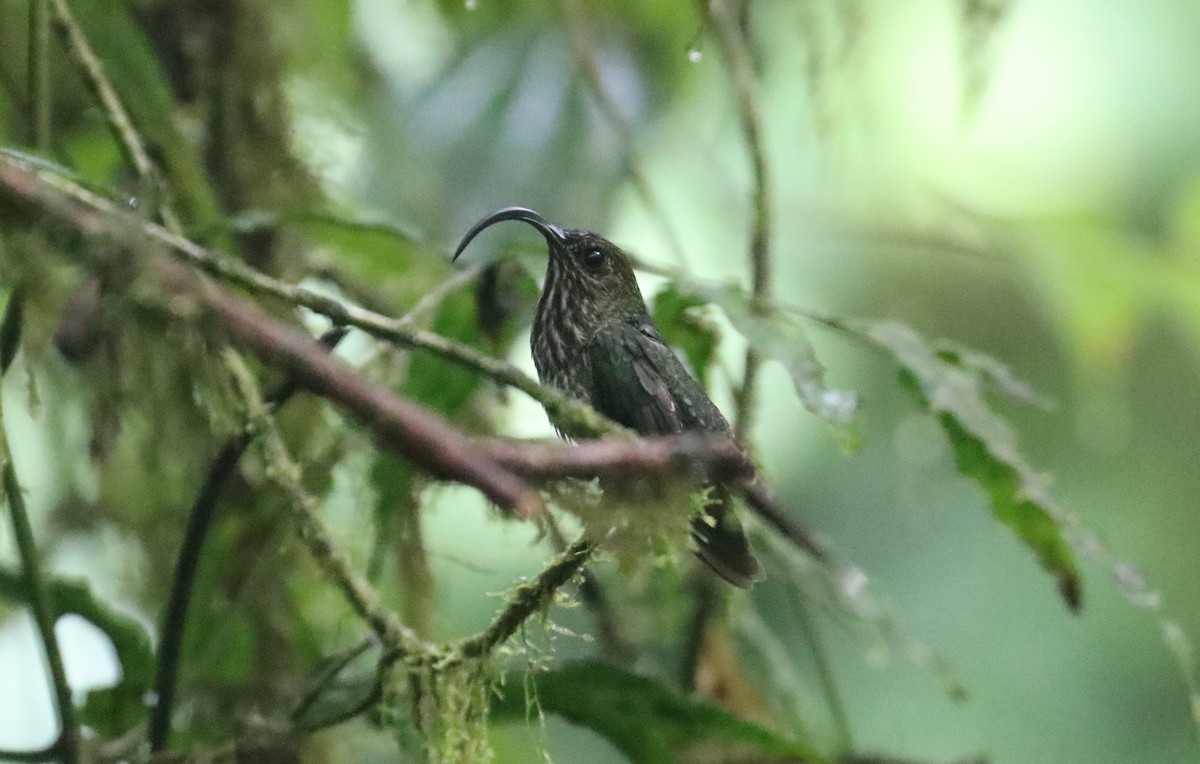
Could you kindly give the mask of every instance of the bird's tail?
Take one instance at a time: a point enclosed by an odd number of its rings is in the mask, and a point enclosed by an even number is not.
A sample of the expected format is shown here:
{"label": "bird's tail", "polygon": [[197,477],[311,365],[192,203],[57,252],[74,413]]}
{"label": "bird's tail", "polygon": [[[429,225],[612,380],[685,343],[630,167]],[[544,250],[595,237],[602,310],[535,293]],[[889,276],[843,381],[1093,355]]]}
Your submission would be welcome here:
{"label": "bird's tail", "polygon": [[693,517],[691,525],[691,534],[696,544],[696,554],[709,568],[731,584],[747,589],[751,583],[761,579],[761,568],[752,550],[748,539],[732,507],[732,498],[727,489],[717,486],[715,500]]}

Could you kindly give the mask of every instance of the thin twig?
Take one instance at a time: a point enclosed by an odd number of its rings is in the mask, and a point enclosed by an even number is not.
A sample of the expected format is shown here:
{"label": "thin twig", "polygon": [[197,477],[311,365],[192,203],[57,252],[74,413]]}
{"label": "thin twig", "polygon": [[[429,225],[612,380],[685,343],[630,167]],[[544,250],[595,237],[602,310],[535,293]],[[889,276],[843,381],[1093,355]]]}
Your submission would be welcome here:
{"label": "thin twig", "polygon": [[545,605],[554,592],[569,581],[583,566],[596,548],[595,543],[585,538],[580,538],[555,558],[534,578],[518,586],[509,603],[485,630],[452,646],[446,662],[451,663],[485,656],[513,635],[528,618]]}
{"label": "thin twig", "polygon": [[301,719],[326,689],[337,677],[345,669],[372,646],[376,641],[369,637],[360,641],[355,645],[338,656],[322,669],[317,677],[312,681],[309,689],[293,709],[290,715],[292,719]]}
{"label": "thin twig", "polygon": [[774,529],[791,544],[818,560],[831,560],[831,554],[806,526],[785,509],[777,497],[763,479],[747,482],[734,487],[755,514]]}
{"label": "thin twig", "polygon": [[[747,145],[752,173],[751,210],[752,214],[750,252],[752,275],[752,304],[757,312],[768,312],[772,288],[772,269],[770,249],[772,218],[769,170],[765,153],[761,115],[757,104],[754,65],[736,19],[725,0],[701,0],[701,8],[706,7],[731,80],[742,130]],[[743,381],[737,391],[735,403],[735,437],[744,444],[751,430],[756,402],[757,378],[762,359],[757,350],[751,346],[746,350]]]}
{"label": "thin twig", "polygon": [[27,69],[29,101],[31,108],[29,131],[30,144],[39,151],[48,151],[51,141],[51,100],[49,58],[49,23],[48,0],[29,0]]}
{"label": "thin twig", "polygon": [[397,325],[412,325],[426,314],[441,305],[451,294],[475,281],[485,269],[485,265],[477,264],[462,269],[435,286],[428,292],[405,314],[395,321]]}
{"label": "thin twig", "polygon": [[82,71],[90,89],[100,104],[109,126],[138,177],[153,194],[159,218],[168,229],[176,233],[182,233],[180,222],[168,203],[157,169],[142,139],[115,88],[104,72],[103,65],[74,17],[66,0],[51,0],[55,25],[72,56]]}
{"label": "thin twig", "polygon": [[[54,746],[60,759],[69,764],[78,761],[78,727],[57,639],[54,631],[55,611],[44,580],[39,555],[27,514],[21,487],[18,482],[11,457],[8,455],[3,468],[3,487],[12,520],[15,539],[25,576],[25,583],[29,593],[29,600],[51,675],[60,730],[60,735]],[[7,443],[3,450],[7,454]]]}
{"label": "thin twig", "polygon": [[628,430],[597,413],[594,409],[551,387],[541,385],[515,366],[433,332],[416,328],[409,322],[385,316],[270,277],[238,261],[221,256],[158,225],[131,216],[115,204],[57,174],[41,168],[14,155],[0,152],[0,185],[18,197],[52,211],[88,236],[108,235],[124,239],[129,245],[152,243],[163,247],[180,259],[219,280],[235,285],[258,295],[266,295],[326,316],[336,325],[354,326],[377,338],[402,346],[423,349],[454,363],[469,367],[503,384],[515,387],[541,403],[550,415],[574,434],[591,436],[621,434],[632,437]]}
{"label": "thin twig", "polygon": [[793,605],[802,637],[809,647],[816,670],[820,686],[832,718],[837,737],[837,750],[853,751],[853,738],[848,715],[834,676],[831,658],[807,605],[803,598],[789,598]]}

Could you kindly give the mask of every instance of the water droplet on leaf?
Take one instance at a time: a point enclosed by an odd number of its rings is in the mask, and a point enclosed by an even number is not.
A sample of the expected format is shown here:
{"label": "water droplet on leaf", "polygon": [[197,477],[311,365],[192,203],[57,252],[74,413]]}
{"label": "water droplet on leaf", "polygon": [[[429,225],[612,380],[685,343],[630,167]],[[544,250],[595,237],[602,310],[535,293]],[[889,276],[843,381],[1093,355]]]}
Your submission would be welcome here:
{"label": "water droplet on leaf", "polygon": [[688,59],[690,63],[695,64],[699,63],[702,59],[703,55],[702,51],[698,48],[694,48],[688,51]]}

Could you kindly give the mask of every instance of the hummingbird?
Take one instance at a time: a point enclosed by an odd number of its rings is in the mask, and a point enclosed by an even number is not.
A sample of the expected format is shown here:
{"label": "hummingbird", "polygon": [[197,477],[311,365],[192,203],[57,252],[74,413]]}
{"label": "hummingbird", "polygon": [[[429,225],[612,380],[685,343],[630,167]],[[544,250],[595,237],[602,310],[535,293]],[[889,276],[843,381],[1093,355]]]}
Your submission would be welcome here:
{"label": "hummingbird", "polygon": [[[589,405],[610,419],[643,435],[666,435],[695,431],[733,436],[728,421],[662,337],[651,318],[627,255],[609,240],[589,231],[559,228],[531,209],[508,206],[482,218],[464,236],[451,259],[455,261],[482,230],[502,221],[524,221],[543,235],[549,250],[549,263],[531,331],[531,352],[541,382]],[[713,485],[708,503],[691,520],[691,532],[698,558],[729,583],[744,588],[759,577],[759,565],[734,511],[731,493],[723,485]],[[563,430],[551,415],[551,420],[561,437]]]}

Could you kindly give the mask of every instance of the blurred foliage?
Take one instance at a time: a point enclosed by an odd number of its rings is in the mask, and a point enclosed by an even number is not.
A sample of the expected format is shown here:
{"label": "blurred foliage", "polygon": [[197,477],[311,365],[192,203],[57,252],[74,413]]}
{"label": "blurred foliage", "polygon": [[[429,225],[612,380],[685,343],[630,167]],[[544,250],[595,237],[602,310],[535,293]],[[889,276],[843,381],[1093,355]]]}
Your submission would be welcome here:
{"label": "blurred foliage", "polygon": [[650,680],[595,660],[571,664],[535,675],[529,688],[519,676],[511,678],[503,695],[491,708],[496,722],[522,720],[534,705],[540,712],[557,713],[573,722],[596,730],[636,763],[716,760],[720,761],[753,758],[759,761],[821,761],[819,755],[808,746],[742,720],[723,709],[694,700]]}
{"label": "blurred foliage", "polygon": [[[749,170],[730,83],[703,3],[560,0],[556,2],[77,0],[69,5],[162,177],[139,177],[61,36],[49,48],[52,138],[46,151],[29,146],[28,3],[0,0],[0,146],[151,217],[165,203],[190,238],[269,273],[399,317],[453,276],[446,245],[487,209],[531,205],[561,224],[603,231],[642,255],[661,332],[721,403],[739,386],[726,371],[748,342],[769,360],[753,447],[787,502],[849,559],[820,564],[769,538],[769,583],[719,604],[743,641],[730,672],[762,697],[763,718],[744,719],[720,686],[697,698],[678,685],[696,595],[673,538],[632,569],[592,566],[615,629],[634,645],[636,673],[600,661],[586,639],[604,612],[572,583],[515,645],[469,667],[403,666],[375,688],[377,654],[339,663],[368,632],[299,547],[261,454],[248,453],[224,490],[193,594],[170,747],[198,759],[233,742],[291,752],[299,723],[306,761],[384,761],[429,735],[430,750],[506,760],[665,761],[819,760],[861,750],[934,761],[985,751],[1002,764],[1065,760],[1170,762],[1195,754],[1197,569],[1200,337],[1200,108],[1183,88],[1200,62],[1200,13],[1165,1],[1119,10],[1065,0],[1032,7],[997,1],[728,3],[752,55],[774,190],[777,300],[761,313],[745,292]],[[94,624],[115,654],[116,683],[74,688],[81,721],[106,745],[141,740],[158,660],[153,651],[189,508],[214,453],[245,425],[214,333],[159,297],[122,255],[0,204],[0,411],[13,463],[27,492],[55,609]],[[278,412],[279,425],[347,556],[422,639],[445,640],[476,632],[497,606],[486,596],[537,570],[551,544],[373,445],[324,402],[299,398]],[[542,413],[482,375],[426,353],[394,350],[353,331],[338,352],[367,373],[473,434],[549,435]],[[445,293],[417,323],[447,338],[523,364],[535,283],[511,257],[512,230],[494,236],[477,284]],[[0,532],[0,614],[7,620],[30,596]],[[945,681],[945,654],[973,694],[964,708],[928,689],[930,673]],[[1027,549],[1054,579],[1071,610],[1089,593],[1077,622],[1044,594]],[[319,331],[325,324],[290,305],[262,301],[274,314]],[[915,680],[876,666],[890,650],[918,668]],[[309,736],[367,696],[371,712]],[[7,682],[21,696],[46,679],[34,672]],[[1026,549],[1008,550],[995,525],[1007,526]],[[3,621],[0,656],[18,651]]]}

